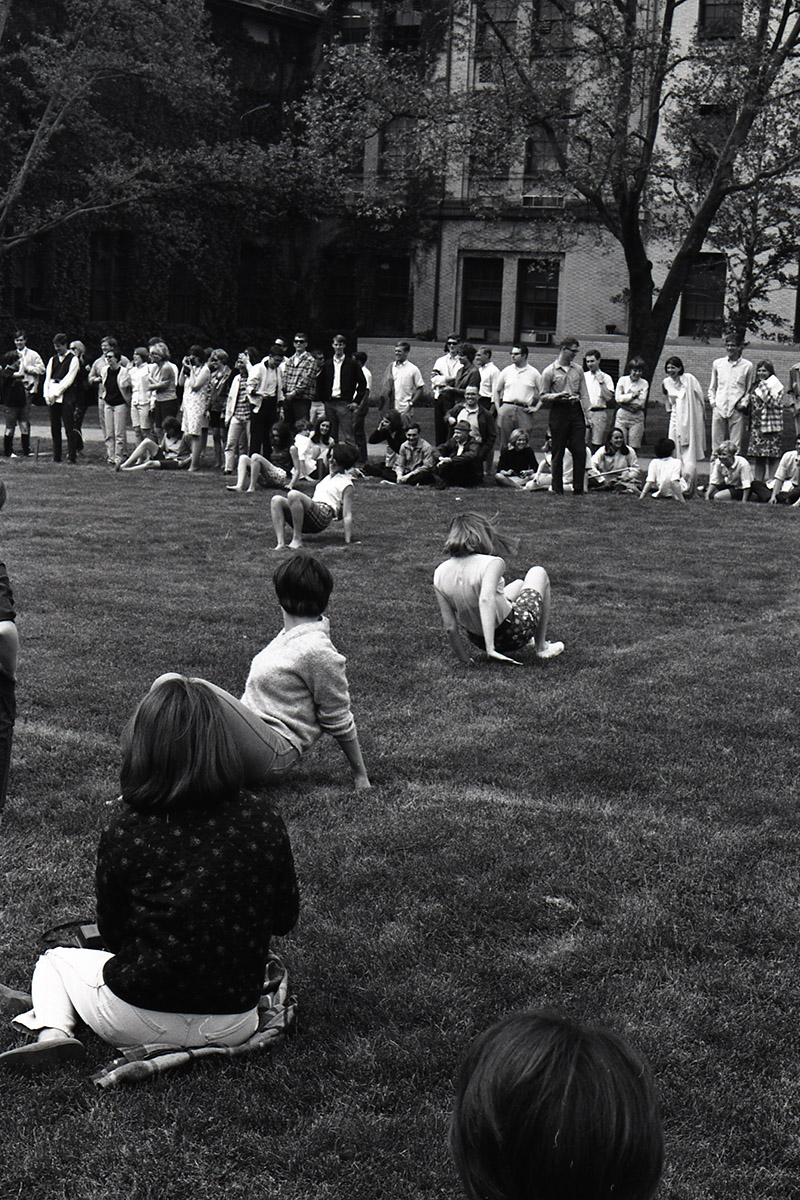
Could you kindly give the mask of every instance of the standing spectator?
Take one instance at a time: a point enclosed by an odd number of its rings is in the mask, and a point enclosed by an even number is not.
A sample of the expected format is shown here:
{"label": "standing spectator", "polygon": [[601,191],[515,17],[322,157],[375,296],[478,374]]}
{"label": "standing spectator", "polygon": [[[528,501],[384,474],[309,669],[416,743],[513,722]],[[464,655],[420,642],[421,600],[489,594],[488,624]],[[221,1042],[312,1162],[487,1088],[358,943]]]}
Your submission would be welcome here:
{"label": "standing spectator", "polygon": [[457,336],[453,335],[448,338],[444,348],[445,353],[436,360],[432,369],[431,380],[434,414],[434,435],[437,442],[444,441],[449,434],[443,415],[454,402],[446,393],[454,386],[456,377],[462,365],[457,351],[461,342]]}
{"label": "standing spectator", "polygon": [[360,405],[366,386],[366,381],[359,365],[353,357],[346,354],[346,340],[342,334],[336,334],[332,340],[333,354],[332,359],[326,360],[317,378],[316,387],[316,399],[324,405],[325,415],[330,422],[333,440],[355,447],[354,415]]}
{"label": "standing spectator", "polygon": [[366,387],[361,399],[353,414],[353,427],[355,442],[358,453],[357,467],[361,468],[367,463],[368,455],[365,425],[366,417],[368,412],[373,385],[373,378],[370,370],[366,365],[369,356],[364,351],[359,351],[353,356],[361,368],[365,381]]}
{"label": "standing spectator", "polygon": [[485,345],[479,348],[476,354],[475,362],[480,374],[479,398],[482,405],[487,408],[491,407],[494,400],[495,389],[501,372],[492,359],[492,349]]}
{"label": "standing spectator", "polygon": [[178,382],[183,388],[182,413],[182,429],[184,436],[190,440],[191,454],[190,473],[199,471],[202,448],[203,427],[207,428],[208,407],[211,385],[211,377],[207,362],[207,351],[201,345],[193,345],[183,360]]}
{"label": "standing spectator", "polygon": [[176,417],[179,411],[179,402],[177,394],[178,370],[176,364],[169,361],[169,351],[166,343],[161,340],[151,340],[149,344],[149,353],[151,362],[150,379],[151,403],[153,407],[153,423],[155,437],[160,436],[163,432],[165,418],[169,416]]}
{"label": "standing spectator", "polygon": [[796,435],[800,436],[800,361],[791,367],[789,373],[789,381],[786,394],[791,398],[794,415]]}
{"label": "standing spectator", "polygon": [[252,409],[250,433],[250,455],[257,453],[269,458],[270,452],[269,431],[278,419],[278,410],[283,398],[282,379],[279,367],[284,360],[279,346],[273,343],[267,356],[259,363],[254,364],[249,377],[248,388]]}
{"label": "standing spectator", "polygon": [[114,466],[120,466],[127,459],[126,433],[127,417],[127,403],[131,394],[131,386],[128,366],[124,365],[114,349],[107,351],[104,384],[105,395],[103,415],[107,461]]}
{"label": "standing spectator", "polygon": [[590,429],[591,448],[595,452],[606,443],[613,417],[615,390],[612,378],[600,369],[601,356],[598,350],[589,350],[584,357],[584,374],[589,400],[588,420]]}
{"label": "standing spectator", "polygon": [[39,354],[27,346],[26,334],[24,330],[19,330],[15,333],[14,340],[15,348],[19,356],[19,368],[24,385],[31,399],[38,394],[43,382],[46,371],[45,363]]}
{"label": "standing spectator", "polygon": [[86,364],[86,346],[79,340],[75,340],[70,343],[70,349],[79,361],[78,371],[73,387],[75,396],[74,415],[74,433],[77,452],[83,451],[84,446],[82,431],[83,423],[86,412],[91,402],[92,389],[88,379],[88,368]]}
{"label": "standing spectator", "polygon": [[512,346],[511,353],[512,363],[499,372],[494,389],[494,402],[498,416],[499,450],[501,455],[507,446],[511,432],[515,429],[522,429],[530,436],[533,428],[534,414],[542,406],[540,397],[542,378],[538,370],[528,363],[528,347],[521,344]]}
{"label": "standing spectator", "polygon": [[585,413],[590,404],[583,371],[572,362],[580,346],[576,338],[568,337],[561,343],[557,359],[545,369],[542,375],[541,400],[551,405],[550,428],[552,451],[552,490],[554,494],[563,495],[564,487],[563,474],[565,449],[569,448],[573,461],[573,495],[584,494],[586,462],[586,426]]}
{"label": "standing spectator", "polygon": [[754,481],[763,482],[772,477],[780,459],[783,430],[783,387],[774,372],[773,364],[767,359],[756,363],[756,379],[750,395],[751,427],[749,453],[754,460],[753,473]]}
{"label": "standing spectator", "polygon": [[132,364],[129,370],[131,386],[131,423],[138,443],[149,437],[151,425],[150,374],[150,356],[146,347],[137,347],[132,353]]}
{"label": "standing spectator", "polygon": [[317,368],[317,362],[308,349],[308,339],[306,333],[298,332],[293,339],[294,353],[282,361],[281,372],[284,412],[284,420],[292,425],[301,418],[309,419],[311,402],[314,397]]}
{"label": "standing spectator", "polygon": [[19,369],[19,355],[15,350],[4,356],[4,363],[0,376],[0,394],[4,408],[5,423],[4,442],[4,457],[16,457],[13,452],[14,429],[19,425],[22,454],[26,458],[30,453],[30,397]]}
{"label": "standing spectator", "polygon": [[670,416],[668,437],[675,442],[681,462],[683,479],[689,484],[688,496],[694,494],[697,472],[697,461],[705,456],[705,414],[703,393],[699,382],[693,374],[685,372],[682,360],[675,355],[666,360],[665,367],[666,374],[662,386],[665,399],[665,406]]}
{"label": "standing spectator", "polygon": [[712,411],[711,439],[713,452],[718,450],[722,442],[729,440],[735,442],[738,453],[743,448],[746,432],[746,416],[749,405],[749,397],[754,381],[753,364],[742,357],[743,343],[739,335],[729,335],[725,341],[727,357],[714,359],[708,393],[708,398]]}
{"label": "standing spectator", "polygon": [[225,449],[225,458],[224,473],[229,475],[234,473],[234,469],[238,456],[249,451],[251,404],[247,389],[249,370],[249,360],[246,352],[241,352],[236,359],[236,368],[229,387],[225,415],[225,421],[228,428]]}
{"label": "standing spectator", "polygon": [[459,346],[458,355],[459,366],[454,377],[452,384],[442,389],[434,409],[434,429],[436,441],[440,441],[447,438],[453,422],[449,415],[453,407],[463,401],[468,388],[474,389],[477,395],[480,384],[480,374],[474,362],[476,352],[473,345],[465,342]]}
{"label": "standing spectator", "polygon": [[228,353],[223,349],[218,348],[213,350],[209,358],[209,367],[211,375],[211,387],[209,403],[209,426],[212,435],[214,451],[214,468],[220,470],[223,466],[223,426],[232,371],[228,364]]}
{"label": "standing spectator", "polygon": [[59,332],[53,339],[54,353],[47,365],[44,386],[44,397],[49,409],[54,462],[62,462],[62,422],[67,441],[68,462],[76,463],[76,445],[74,435],[74,408],[75,398],[73,387],[78,372],[79,362],[75,355],[70,351],[67,336]]}
{"label": "standing spectator", "polygon": [[418,367],[409,361],[410,345],[407,341],[399,341],[394,348],[395,360],[387,370],[382,384],[381,411],[392,408],[399,413],[406,428],[413,417],[413,407],[422,396],[424,385],[423,378]]}
{"label": "standing spectator", "polygon": [[622,431],[626,442],[631,448],[638,450],[641,446],[644,434],[645,412],[649,388],[648,382],[641,376],[645,365],[644,359],[634,355],[627,364],[627,373],[618,380],[615,392],[617,408],[614,426]]}
{"label": "standing spectator", "polygon": [[[109,446],[108,425],[106,421],[105,407],[106,403],[105,394],[106,390],[105,383],[108,367],[109,355],[113,354],[122,367],[129,368],[129,359],[119,354],[119,345],[116,339],[110,336],[105,336],[101,342],[101,356],[94,361],[89,371],[88,379],[89,383],[97,385],[99,427],[104,435],[108,454]],[[111,457],[106,457],[109,465],[115,465],[113,455],[113,436],[112,434],[111,449]],[[110,420],[113,431],[113,413]]]}

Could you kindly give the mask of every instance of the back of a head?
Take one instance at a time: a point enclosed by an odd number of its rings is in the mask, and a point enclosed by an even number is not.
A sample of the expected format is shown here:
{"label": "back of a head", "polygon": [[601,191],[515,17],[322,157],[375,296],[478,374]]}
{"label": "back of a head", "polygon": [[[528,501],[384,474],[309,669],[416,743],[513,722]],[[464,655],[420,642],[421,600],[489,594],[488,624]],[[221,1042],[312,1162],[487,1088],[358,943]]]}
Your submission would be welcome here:
{"label": "back of a head", "polygon": [[461,1066],[449,1141],[456,1168],[469,1200],[649,1200],[656,1190],[663,1163],[663,1134],[654,1084],[646,1064],[618,1034],[584,1025],[554,1012],[528,1012],[504,1018],[474,1041]]}

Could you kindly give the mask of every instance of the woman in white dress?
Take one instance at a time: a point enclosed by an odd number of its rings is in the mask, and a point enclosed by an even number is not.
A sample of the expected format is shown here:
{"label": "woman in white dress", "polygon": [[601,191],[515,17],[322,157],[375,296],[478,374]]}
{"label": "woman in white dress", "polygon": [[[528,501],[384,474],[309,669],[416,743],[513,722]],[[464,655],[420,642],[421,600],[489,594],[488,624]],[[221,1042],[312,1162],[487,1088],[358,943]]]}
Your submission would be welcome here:
{"label": "woman in white dress", "polygon": [[665,367],[666,375],[662,384],[665,407],[670,416],[668,436],[675,444],[681,463],[682,478],[689,484],[687,498],[693,494],[696,484],[698,460],[705,457],[705,416],[704,395],[701,385],[693,374],[685,372],[682,360],[675,355],[666,360]]}

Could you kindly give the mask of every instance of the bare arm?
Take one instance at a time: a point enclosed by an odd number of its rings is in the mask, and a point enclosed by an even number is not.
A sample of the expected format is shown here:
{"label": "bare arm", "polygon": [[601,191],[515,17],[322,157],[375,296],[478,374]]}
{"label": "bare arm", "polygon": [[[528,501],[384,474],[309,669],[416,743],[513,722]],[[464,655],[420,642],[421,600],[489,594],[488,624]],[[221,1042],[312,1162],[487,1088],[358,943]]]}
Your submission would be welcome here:
{"label": "bare arm", "polygon": [[365,790],[371,788],[364,761],[357,733],[352,736],[337,738],[338,743],[347,759],[352,771],[354,783],[356,790]]}
{"label": "bare arm", "polygon": [[349,545],[351,543],[353,522],[353,487],[349,486],[344,492],[342,500],[342,516],[344,531],[344,536],[345,544]]}
{"label": "bare arm", "polygon": [[494,643],[497,620],[497,594],[499,583],[505,569],[505,564],[501,557],[492,558],[482,579],[479,600],[479,611],[482,631],[487,654],[489,658],[521,665],[518,661],[503,654],[496,649]]}
{"label": "bare arm", "polygon": [[0,621],[0,673],[13,680],[16,676],[16,670],[19,642],[18,630],[15,623],[10,620]]}
{"label": "bare arm", "polygon": [[447,599],[439,590],[435,588],[435,593],[440,610],[443,625],[451,648],[456,656],[463,664],[468,665],[471,660],[468,650],[465,646],[458,627],[455,612]]}

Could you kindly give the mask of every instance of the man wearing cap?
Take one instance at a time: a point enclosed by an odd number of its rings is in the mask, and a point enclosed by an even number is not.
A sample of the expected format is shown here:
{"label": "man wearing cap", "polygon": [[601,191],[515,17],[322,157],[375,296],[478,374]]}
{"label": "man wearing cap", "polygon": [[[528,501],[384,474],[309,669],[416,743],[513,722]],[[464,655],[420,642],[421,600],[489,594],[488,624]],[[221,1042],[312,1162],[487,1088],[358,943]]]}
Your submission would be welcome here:
{"label": "man wearing cap", "polygon": [[472,437],[477,444],[479,461],[484,469],[488,470],[491,463],[492,453],[497,435],[497,428],[493,415],[479,403],[479,389],[477,385],[468,385],[465,389],[464,400],[457,403],[446,413],[445,418],[448,425],[454,428],[459,421],[466,422]]}
{"label": "man wearing cap", "polygon": [[454,426],[451,438],[436,449],[437,462],[436,471],[438,489],[453,486],[471,487],[480,485],[483,478],[482,462],[479,456],[480,446],[472,436],[470,420],[458,419]]}

